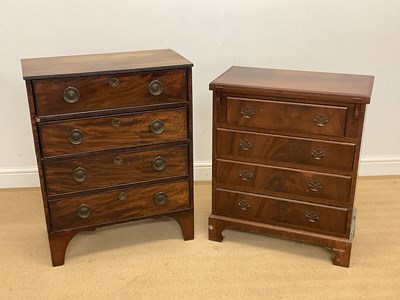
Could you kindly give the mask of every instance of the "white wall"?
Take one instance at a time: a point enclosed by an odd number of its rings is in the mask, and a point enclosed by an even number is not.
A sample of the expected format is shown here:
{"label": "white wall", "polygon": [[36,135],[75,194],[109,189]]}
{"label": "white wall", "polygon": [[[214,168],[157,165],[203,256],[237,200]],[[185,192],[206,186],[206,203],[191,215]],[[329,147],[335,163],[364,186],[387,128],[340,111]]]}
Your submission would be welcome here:
{"label": "white wall", "polygon": [[187,0],[149,1],[108,0],[86,1],[69,0],[11,1],[2,0],[0,4],[0,87],[1,97],[0,126],[2,130],[0,153],[0,187],[26,186],[37,185],[36,165],[24,83],[21,76],[20,58],[97,53],[166,48],[172,48],[193,62],[195,158],[196,178],[209,178],[211,162],[211,94],[208,90],[208,83],[232,65],[242,65],[275,68],[368,74],[376,76],[372,102],[368,108],[361,161],[360,175],[379,175],[400,174],[400,142],[398,130],[400,126],[400,90],[398,86],[400,79],[400,1],[394,0],[325,0],[248,0],[191,1]]}

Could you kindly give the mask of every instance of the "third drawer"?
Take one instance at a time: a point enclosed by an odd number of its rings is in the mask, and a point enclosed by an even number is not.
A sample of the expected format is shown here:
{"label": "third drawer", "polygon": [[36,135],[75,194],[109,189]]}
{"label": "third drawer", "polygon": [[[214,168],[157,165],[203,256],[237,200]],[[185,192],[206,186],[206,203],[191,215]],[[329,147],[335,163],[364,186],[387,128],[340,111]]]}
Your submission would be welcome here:
{"label": "third drawer", "polygon": [[128,184],[180,177],[188,175],[188,145],[178,146],[139,152],[128,152],[104,155],[87,158],[80,158],[60,161],[48,162],[44,162],[44,169],[47,191],[48,196],[71,193]]}
{"label": "third drawer", "polygon": [[216,173],[218,185],[222,188],[234,189],[238,189],[250,192],[263,193],[271,195],[281,196],[318,202],[322,202],[326,200],[348,203],[350,199],[351,180],[351,176],[345,176],[301,170],[262,165],[238,163],[233,161],[217,160]]}

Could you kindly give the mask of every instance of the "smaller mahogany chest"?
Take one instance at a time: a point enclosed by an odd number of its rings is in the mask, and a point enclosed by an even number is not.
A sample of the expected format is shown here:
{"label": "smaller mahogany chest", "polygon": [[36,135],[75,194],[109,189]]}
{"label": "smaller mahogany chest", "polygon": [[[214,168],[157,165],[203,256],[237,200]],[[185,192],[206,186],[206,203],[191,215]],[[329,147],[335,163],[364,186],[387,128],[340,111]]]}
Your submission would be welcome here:
{"label": "smaller mahogany chest", "polygon": [[241,67],[232,67],[211,83],[210,88],[213,92],[213,150],[212,213],[209,218],[209,240],[223,241],[222,231],[226,228],[265,233],[324,246],[332,250],[334,264],[348,267],[354,230],[356,212],[353,205],[356,185],[365,109],[370,100],[374,78],[370,76],[266,69]]}
{"label": "smaller mahogany chest", "polygon": [[22,59],[23,75],[26,85],[48,234],[53,266],[63,265],[68,242],[79,232],[104,226],[146,218],[166,216],[175,218],[181,227],[185,241],[194,238],[193,226],[192,111],[191,62],[171,50],[146,51],[29,59]]}

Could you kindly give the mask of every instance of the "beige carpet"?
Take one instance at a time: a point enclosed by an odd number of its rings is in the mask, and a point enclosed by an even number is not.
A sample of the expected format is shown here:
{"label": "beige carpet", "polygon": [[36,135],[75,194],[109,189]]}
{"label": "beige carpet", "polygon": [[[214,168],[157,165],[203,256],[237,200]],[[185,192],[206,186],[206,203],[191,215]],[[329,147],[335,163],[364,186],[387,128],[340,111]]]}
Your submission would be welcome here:
{"label": "beige carpet", "polygon": [[16,189],[0,190],[0,299],[400,299],[400,178],[390,177],[360,178],[355,204],[358,209],[356,232],[349,269],[331,265],[330,253],[323,248],[267,236],[227,230],[223,243],[212,242],[207,239],[207,218],[210,212],[211,200],[211,187],[209,183],[197,183],[195,193],[195,240],[186,242],[182,240],[179,226],[173,220],[167,219],[142,221],[106,228],[76,236],[68,246],[65,266],[53,268],[51,264],[40,193],[39,189]]}

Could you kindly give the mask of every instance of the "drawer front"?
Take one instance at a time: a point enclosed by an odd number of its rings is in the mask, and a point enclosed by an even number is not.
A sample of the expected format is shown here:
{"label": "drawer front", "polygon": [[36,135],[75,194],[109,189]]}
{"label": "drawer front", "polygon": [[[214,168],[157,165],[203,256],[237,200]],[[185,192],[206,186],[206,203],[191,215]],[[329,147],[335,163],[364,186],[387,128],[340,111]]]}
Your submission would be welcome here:
{"label": "drawer front", "polygon": [[215,204],[215,214],[241,219],[270,224],[303,229],[310,231],[341,235],[345,235],[348,209],[308,203],[300,203],[296,201],[287,201],[279,200],[267,197],[217,190]]}
{"label": "drawer front", "polygon": [[59,122],[43,123],[39,125],[39,133],[42,146],[42,150],[43,156],[50,156],[98,150],[120,148],[124,147],[146,145],[170,141],[187,140],[187,114],[186,107],[182,109],[152,112],[119,116],[112,116]]}
{"label": "drawer front", "polygon": [[355,144],[345,143],[337,143],[318,140],[295,138],[283,136],[227,130],[221,129],[217,129],[217,135],[216,139],[217,145],[217,157],[225,159],[257,163],[278,165],[281,164],[295,164],[307,167],[311,166],[328,168],[343,171],[352,171],[355,147]]}
{"label": "drawer front", "polygon": [[292,198],[304,197],[318,199],[318,200],[325,199],[333,200],[343,202],[348,202],[350,193],[351,183],[351,177],[304,171],[300,170],[279,168],[277,167],[238,163],[227,161],[217,160],[217,181],[220,188],[235,189],[251,192],[266,193],[272,195],[294,197]]}
{"label": "drawer front", "polygon": [[124,153],[100,156],[89,158],[75,159],[48,163],[44,163],[44,171],[46,182],[48,196],[60,194],[70,193],[114,186],[119,185],[156,180],[158,179],[171,178],[188,175],[188,147],[186,145],[134,153]]}
{"label": "drawer front", "polygon": [[187,181],[183,182],[164,184],[154,186],[130,189],[87,195],[49,202],[49,206],[51,219],[51,226],[54,231],[88,226],[98,224],[104,224],[112,222],[116,222],[134,218],[145,217],[190,208],[189,195],[189,185]]}
{"label": "drawer front", "polygon": [[253,100],[238,98],[228,98],[227,103],[227,124],[247,128],[258,128],[268,130],[282,131],[286,132],[316,134],[330,136],[345,136],[345,130],[347,111],[347,107],[319,105],[293,103],[262,100]]}
{"label": "drawer front", "polygon": [[185,70],[167,70],[169,71],[148,72],[129,74],[118,74],[58,79],[38,80],[34,80],[33,83],[36,104],[37,116],[53,115],[110,109],[126,108],[130,107],[187,101],[187,82]]}

